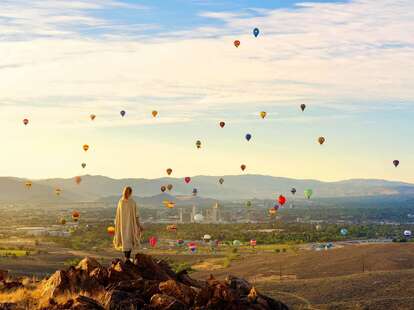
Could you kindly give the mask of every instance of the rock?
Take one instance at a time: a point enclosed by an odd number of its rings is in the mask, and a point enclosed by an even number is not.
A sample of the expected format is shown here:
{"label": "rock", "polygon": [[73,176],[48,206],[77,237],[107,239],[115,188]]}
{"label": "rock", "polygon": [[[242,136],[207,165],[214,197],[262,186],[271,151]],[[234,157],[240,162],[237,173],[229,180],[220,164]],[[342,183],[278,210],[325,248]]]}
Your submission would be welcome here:
{"label": "rock", "polygon": [[145,305],[145,301],[137,294],[129,292],[118,290],[112,290],[105,295],[104,301],[105,309],[108,310],[119,310],[140,309]]}
{"label": "rock", "polygon": [[94,269],[102,267],[95,258],[87,257],[82,260],[79,263],[76,267],[76,269],[85,271],[88,274],[90,274]]}
{"label": "rock", "polygon": [[179,282],[180,282],[188,286],[190,286],[198,288],[202,288],[207,286],[207,282],[193,279],[189,276],[187,270],[183,270],[176,275]]}
{"label": "rock", "polygon": [[240,295],[248,295],[249,293],[252,289],[252,285],[247,281],[243,279],[236,277],[230,275],[230,276],[227,277],[225,281],[229,286],[231,288],[239,292]]}
{"label": "rock", "polygon": [[84,296],[78,296],[75,300],[75,302],[70,309],[73,310],[105,310],[99,303],[92,299],[88,297]]}
{"label": "rock", "polygon": [[190,287],[176,281],[172,280],[167,280],[169,281],[162,282],[159,284],[159,288],[161,292],[162,293],[171,296],[188,306],[190,306],[194,303],[195,295],[195,291],[190,288]]}
{"label": "rock", "polygon": [[107,269],[101,266],[99,267],[97,267],[90,272],[89,275],[90,277],[94,279],[102,285],[105,286],[108,284],[108,273]]}
{"label": "rock", "polygon": [[145,279],[162,281],[166,281],[174,278],[169,271],[165,270],[165,266],[164,263],[160,262],[161,265],[157,264],[150,256],[143,254],[138,253],[135,257],[134,263],[137,267],[141,276]]}
{"label": "rock", "polygon": [[115,283],[125,281],[132,281],[137,280],[142,278],[138,267],[129,261],[125,262],[125,263],[121,260],[117,260],[113,261],[112,264],[108,270],[108,283]]}
{"label": "rock", "polygon": [[258,297],[258,294],[255,288],[253,287],[252,287],[247,297],[248,301],[251,303],[255,303]]}
{"label": "rock", "polygon": [[189,308],[173,297],[167,295],[161,294],[157,294],[153,296],[152,297],[150,303],[152,309],[159,310],[185,310],[189,309]]}
{"label": "rock", "polygon": [[6,280],[8,277],[8,271],[6,270],[0,270],[0,282],[2,281],[6,281]]}

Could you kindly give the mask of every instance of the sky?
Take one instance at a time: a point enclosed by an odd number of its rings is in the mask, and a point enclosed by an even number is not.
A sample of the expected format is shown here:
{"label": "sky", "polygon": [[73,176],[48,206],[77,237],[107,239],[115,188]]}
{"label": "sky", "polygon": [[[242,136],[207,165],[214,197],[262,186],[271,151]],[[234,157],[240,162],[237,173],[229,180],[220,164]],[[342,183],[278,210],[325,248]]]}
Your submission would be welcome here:
{"label": "sky", "polygon": [[[137,1],[129,0],[2,0],[0,5],[0,128],[2,145],[0,175],[33,178],[70,177],[82,174],[99,174],[117,178],[127,177],[152,178],[164,176],[167,168],[173,168],[173,176],[241,174],[240,165],[247,165],[246,173],[331,181],[354,178],[378,178],[414,182],[414,119],[414,2],[410,0],[289,1],[165,0]],[[323,147],[316,142],[319,136],[327,138]],[[255,26],[261,30],[257,39],[252,33]],[[260,110],[269,114],[264,120],[259,117]],[[248,132],[253,136],[249,143],[243,138]],[[202,141],[202,149],[196,150],[195,141]],[[83,143],[91,146],[87,153],[82,150]],[[400,166],[396,169],[391,162],[400,159]],[[151,110],[159,111],[158,118],[152,118]],[[223,130],[218,125],[221,120],[227,123]],[[242,41],[238,49],[233,44],[234,40]],[[302,103],[308,106],[303,113],[299,108]],[[22,124],[25,117],[30,121],[26,127]],[[96,115],[94,122],[89,119],[90,113]],[[120,115],[121,110],[127,111],[124,119]],[[88,165],[85,169],[80,168],[83,161]]]}

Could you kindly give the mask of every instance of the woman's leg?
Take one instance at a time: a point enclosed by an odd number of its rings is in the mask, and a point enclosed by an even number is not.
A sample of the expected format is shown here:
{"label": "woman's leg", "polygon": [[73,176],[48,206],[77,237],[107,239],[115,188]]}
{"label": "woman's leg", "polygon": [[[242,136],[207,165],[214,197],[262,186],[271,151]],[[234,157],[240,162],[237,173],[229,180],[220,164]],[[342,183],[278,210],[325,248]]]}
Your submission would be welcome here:
{"label": "woman's leg", "polygon": [[129,260],[131,255],[131,251],[124,251],[125,258],[128,260]]}

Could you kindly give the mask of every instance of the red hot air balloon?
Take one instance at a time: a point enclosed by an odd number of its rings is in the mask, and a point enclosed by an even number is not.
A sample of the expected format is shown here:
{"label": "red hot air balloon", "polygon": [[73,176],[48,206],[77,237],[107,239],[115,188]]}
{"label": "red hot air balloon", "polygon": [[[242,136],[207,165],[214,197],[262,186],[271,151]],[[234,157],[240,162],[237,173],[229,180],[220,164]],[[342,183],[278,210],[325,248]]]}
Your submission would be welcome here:
{"label": "red hot air balloon", "polygon": [[184,180],[186,184],[190,183],[191,182],[191,178],[189,177],[185,177]]}
{"label": "red hot air balloon", "polygon": [[28,125],[29,121],[29,120],[25,118],[23,121],[23,122],[25,126]]}
{"label": "red hot air balloon", "polygon": [[239,40],[235,40],[234,43],[235,47],[238,48],[240,46],[241,42]]}
{"label": "red hot air balloon", "polygon": [[240,167],[242,171],[245,171],[246,167],[246,165],[242,164]]}
{"label": "red hot air balloon", "polygon": [[223,121],[219,123],[220,127],[223,128],[225,127],[225,121],[224,123]]}
{"label": "red hot air balloon", "polygon": [[149,239],[149,243],[152,248],[154,248],[156,245],[158,240],[157,239],[155,236],[151,236]]}
{"label": "red hot air balloon", "polygon": [[286,202],[286,198],[282,195],[281,194],[278,198],[278,201],[281,206],[283,206]]}

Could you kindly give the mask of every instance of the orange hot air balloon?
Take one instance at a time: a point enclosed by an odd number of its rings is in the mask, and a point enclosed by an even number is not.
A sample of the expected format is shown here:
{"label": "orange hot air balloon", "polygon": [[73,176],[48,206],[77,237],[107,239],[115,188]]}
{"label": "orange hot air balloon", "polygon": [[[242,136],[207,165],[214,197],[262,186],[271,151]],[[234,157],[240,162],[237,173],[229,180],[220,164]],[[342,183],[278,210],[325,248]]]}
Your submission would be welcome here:
{"label": "orange hot air balloon", "polygon": [[111,226],[110,225],[107,229],[107,233],[111,236],[114,236],[115,234],[115,227]]}
{"label": "orange hot air balloon", "polygon": [[55,191],[56,196],[60,196],[62,191],[60,188],[56,188]]}
{"label": "orange hot air balloon", "polygon": [[260,116],[263,120],[267,115],[267,112],[263,111],[261,113],[260,111]]}
{"label": "orange hot air balloon", "polygon": [[173,171],[171,168],[168,168],[166,171],[168,175],[171,175]]}
{"label": "orange hot air balloon", "polygon": [[172,232],[176,232],[177,230],[177,226],[174,224],[170,225],[169,225],[166,227],[167,231]]}
{"label": "orange hot air balloon", "polygon": [[78,221],[80,217],[80,213],[77,211],[73,211],[72,213],[72,217],[73,221],[77,222]]}
{"label": "orange hot air balloon", "polygon": [[66,223],[66,219],[62,218],[59,220],[59,222],[61,225],[65,225]]}
{"label": "orange hot air balloon", "polygon": [[242,171],[245,171],[246,167],[246,165],[242,164],[240,167]]}
{"label": "orange hot air balloon", "polygon": [[89,145],[88,144],[84,144],[83,147],[83,149],[85,152],[89,150]]}
{"label": "orange hot air balloon", "polygon": [[31,189],[32,185],[32,182],[31,181],[27,181],[25,184],[25,185],[27,189]]}
{"label": "orange hot air balloon", "polygon": [[152,115],[154,118],[157,117],[158,113],[158,111],[154,110],[152,111]]}
{"label": "orange hot air balloon", "polygon": [[235,40],[234,43],[235,47],[238,48],[240,46],[241,42],[239,40]]}
{"label": "orange hot air balloon", "polygon": [[168,184],[167,187],[168,191],[171,191],[173,189],[173,185],[172,184]]}
{"label": "orange hot air balloon", "polygon": [[29,121],[29,120],[25,118],[24,120],[23,118],[23,122],[25,126],[28,125]]}
{"label": "orange hot air balloon", "polygon": [[170,202],[165,206],[170,209],[171,209],[175,207],[175,203],[174,202]]}
{"label": "orange hot air balloon", "polygon": [[83,179],[79,176],[76,176],[75,179],[76,184],[80,184],[82,180]]}
{"label": "orange hot air balloon", "polygon": [[325,143],[326,139],[323,137],[319,137],[318,140],[319,144],[322,145]]}
{"label": "orange hot air balloon", "polygon": [[90,117],[91,120],[93,121],[96,117],[96,115],[95,114],[91,114]]}

